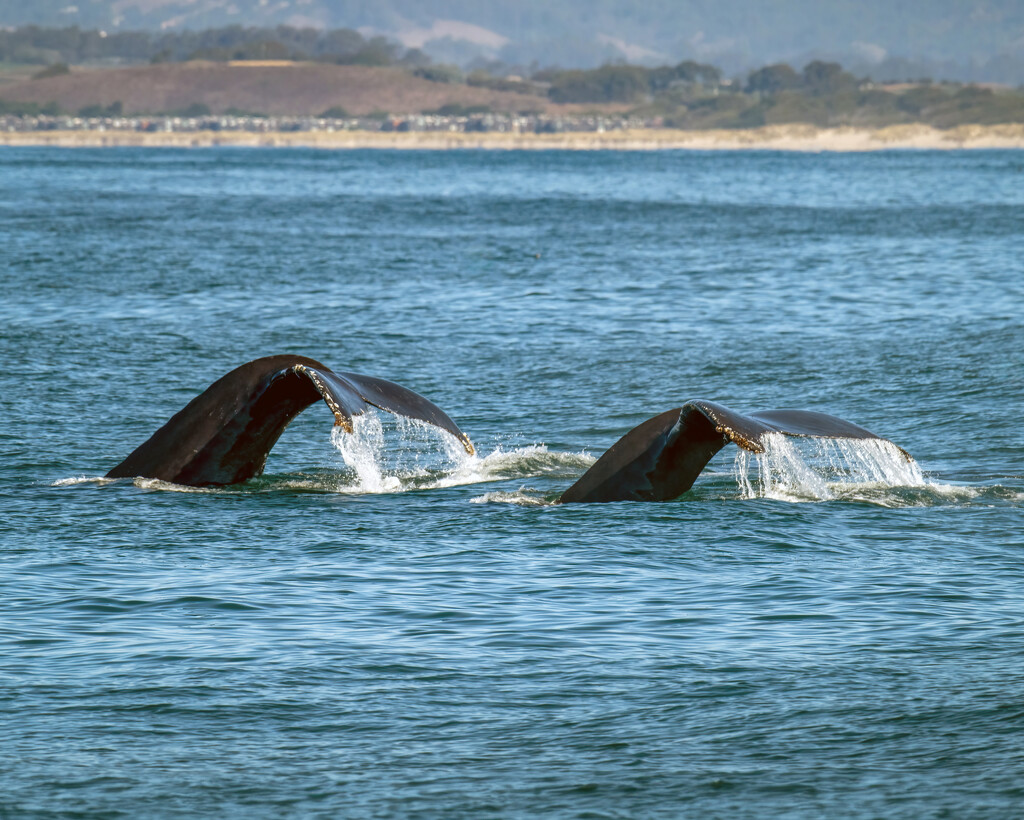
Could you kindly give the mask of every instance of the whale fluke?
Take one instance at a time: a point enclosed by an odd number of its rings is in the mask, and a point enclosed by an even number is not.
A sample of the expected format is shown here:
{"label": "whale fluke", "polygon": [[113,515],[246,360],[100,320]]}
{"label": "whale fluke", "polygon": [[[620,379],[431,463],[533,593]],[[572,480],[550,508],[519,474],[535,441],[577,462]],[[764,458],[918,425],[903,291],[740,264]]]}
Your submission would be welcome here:
{"label": "whale fluke", "polygon": [[[583,503],[633,500],[646,501],[664,501],[674,499],[690,488],[710,459],[730,441],[751,452],[764,452],[763,436],[772,432],[790,436],[859,439],[884,439],[855,424],[824,413],[789,409],[760,411],[745,415],[710,401],[696,400],[648,419],[621,438],[574,484],[558,499],[562,503]],[[897,448],[910,461],[912,456],[901,448]]]}
{"label": "whale fluke", "polygon": [[311,358],[291,355],[279,355],[256,359],[229,372],[196,397],[147,440],[108,473],[107,477],[148,477],[191,486],[235,484],[262,473],[269,452],[292,418],[322,397],[335,416],[335,424],[352,433],[354,417],[365,412],[370,405],[386,411],[434,425],[457,437],[469,454],[475,453],[471,442],[446,413],[425,398],[397,384],[380,379],[346,372],[335,372]]}

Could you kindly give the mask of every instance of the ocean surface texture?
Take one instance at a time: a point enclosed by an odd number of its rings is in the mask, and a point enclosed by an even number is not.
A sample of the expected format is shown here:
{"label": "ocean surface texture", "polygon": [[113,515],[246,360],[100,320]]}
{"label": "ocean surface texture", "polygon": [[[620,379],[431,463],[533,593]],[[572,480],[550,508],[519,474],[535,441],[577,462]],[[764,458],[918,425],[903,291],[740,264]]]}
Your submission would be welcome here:
{"label": "ocean surface texture", "polygon": [[[0,818],[114,817],[1019,818],[1024,788],[1024,153],[995,151],[851,155],[754,153],[434,153],[34,148],[0,150]],[[434,400],[472,437],[479,455],[470,459],[442,434],[380,416],[362,418],[355,434],[334,433],[328,407],[317,403],[292,423],[270,456],[265,475],[242,486],[209,490],[101,476],[218,376],[257,356],[289,352],[401,383]],[[558,506],[551,502],[631,426],[695,397],[744,411],[787,407],[830,412],[892,439],[916,457],[916,467],[868,445],[784,441],[759,459],[727,446],[677,502]]]}

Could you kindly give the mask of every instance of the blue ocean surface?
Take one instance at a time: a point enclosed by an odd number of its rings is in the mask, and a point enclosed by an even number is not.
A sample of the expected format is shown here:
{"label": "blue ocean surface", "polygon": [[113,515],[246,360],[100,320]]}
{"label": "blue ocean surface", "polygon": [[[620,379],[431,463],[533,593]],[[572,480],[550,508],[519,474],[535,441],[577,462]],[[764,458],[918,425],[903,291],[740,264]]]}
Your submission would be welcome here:
{"label": "blue ocean surface", "polygon": [[[442,152],[3,148],[0,163],[0,817],[1010,818],[1024,810],[1024,152],[1009,151],[794,154],[767,152]],[[223,489],[101,477],[213,380],[246,361],[276,352],[308,355],[333,368],[391,379],[432,399],[474,439],[477,456],[463,455],[444,434],[382,416],[363,417],[355,434],[333,433],[329,408],[313,405],[284,432],[259,479]],[[789,407],[833,413],[893,440],[917,458],[912,471],[843,443],[755,458],[729,444],[676,502],[558,505],[552,502],[612,443],[642,420],[698,397],[743,411]]]}

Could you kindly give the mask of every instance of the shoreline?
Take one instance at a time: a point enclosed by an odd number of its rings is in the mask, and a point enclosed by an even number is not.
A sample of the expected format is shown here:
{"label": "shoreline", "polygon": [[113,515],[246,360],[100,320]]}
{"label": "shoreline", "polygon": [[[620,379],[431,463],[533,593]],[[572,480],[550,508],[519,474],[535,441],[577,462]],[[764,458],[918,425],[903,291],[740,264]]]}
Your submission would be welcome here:
{"label": "shoreline", "polygon": [[178,132],[145,132],[124,130],[12,131],[0,132],[0,147],[40,146],[93,148],[98,147],[208,148],[213,147],[285,147],[336,150],[369,149],[415,150],[608,150],[631,151],[660,150],[767,150],[803,152],[858,152],[888,150],[1024,149],[1024,124],[986,125],[965,125],[946,130],[914,124],[874,128],[820,128],[808,125],[780,125],[742,130],[687,131],[671,129],[642,129],[599,132],[566,132],[553,134],[513,133],[330,131],[276,132],[210,131]]}

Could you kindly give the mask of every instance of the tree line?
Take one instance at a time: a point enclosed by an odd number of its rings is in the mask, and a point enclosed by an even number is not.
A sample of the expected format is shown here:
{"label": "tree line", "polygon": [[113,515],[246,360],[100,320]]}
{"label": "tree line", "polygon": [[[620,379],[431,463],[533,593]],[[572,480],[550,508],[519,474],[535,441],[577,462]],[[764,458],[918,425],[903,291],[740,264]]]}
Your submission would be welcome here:
{"label": "tree line", "polygon": [[[726,79],[717,67],[689,60],[673,65],[650,67],[613,63],[589,70],[512,66],[499,62],[480,62],[468,73],[456,65],[433,63],[427,55],[381,37],[366,37],[352,29],[321,30],[283,26],[272,28],[229,27],[199,31],[106,33],[72,28],[55,29],[31,26],[0,32],[0,61],[41,65],[37,78],[69,72],[67,64],[104,61],[141,62],[267,59],[316,60],[364,66],[398,66],[412,74],[436,83],[458,83],[523,94],[558,104],[619,105],[620,110],[682,128],[735,128],[799,122],[822,126],[843,125],[877,126],[906,122],[924,122],[943,127],[966,123],[1024,122],[1024,92],[919,80],[911,89],[885,90],[844,70],[838,63],[814,60],[799,70],[783,62],[762,67],[741,78]],[[53,105],[13,104],[0,104],[0,113],[51,113]]]}
{"label": "tree line", "polygon": [[57,28],[26,26],[11,30],[0,30],[0,61],[27,64],[79,63],[113,61],[141,63],[203,59],[216,60],[284,59],[293,60],[315,60],[345,64],[380,66],[401,64],[414,66],[429,63],[429,58],[419,50],[406,48],[384,37],[366,37],[352,29],[323,30],[285,26],[266,28],[235,26],[197,31],[186,30],[155,33],[140,31],[105,32],[100,30],[82,30],[77,27]]}

